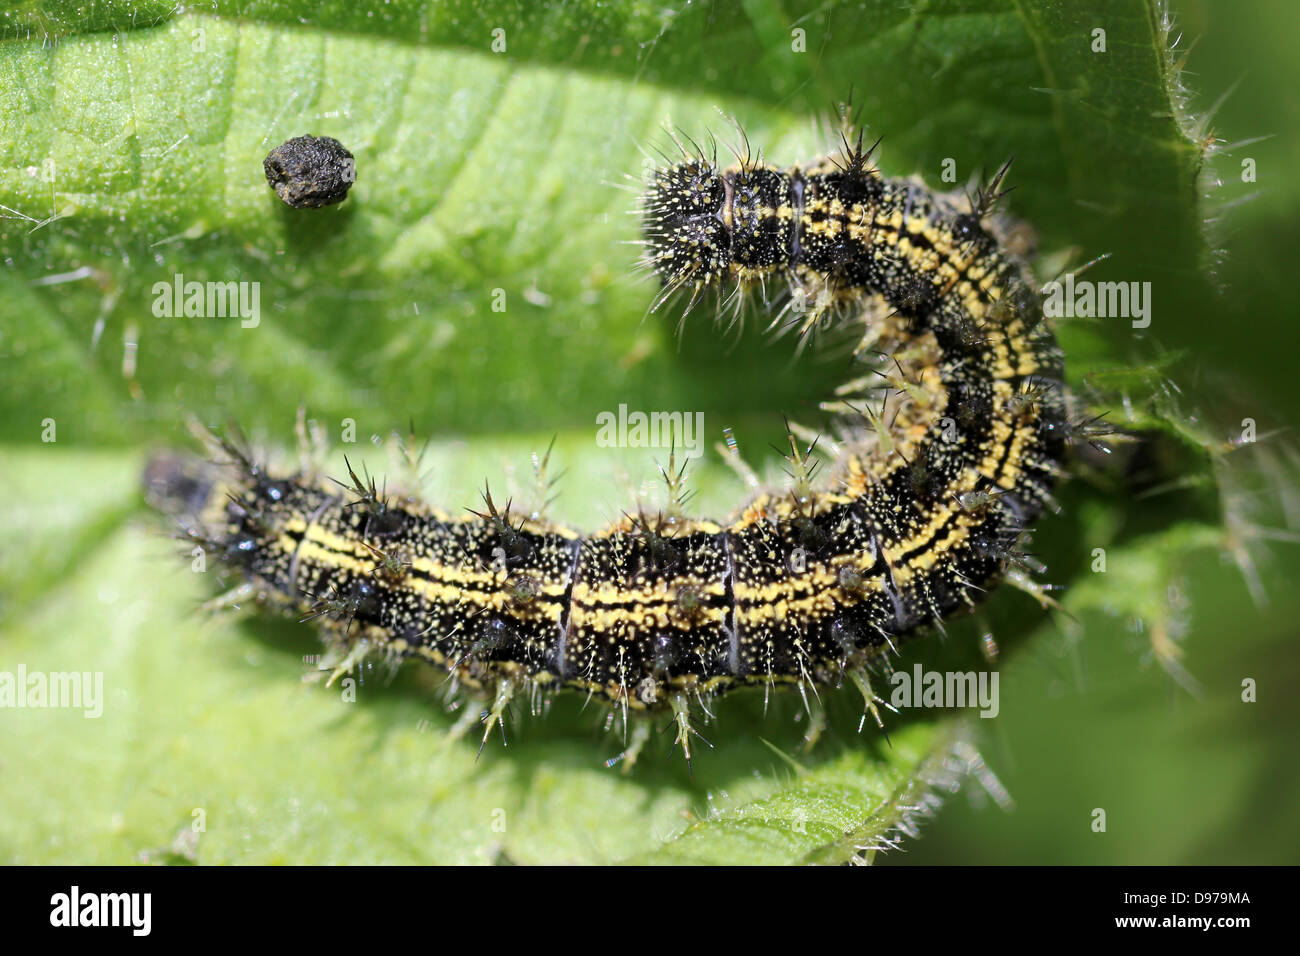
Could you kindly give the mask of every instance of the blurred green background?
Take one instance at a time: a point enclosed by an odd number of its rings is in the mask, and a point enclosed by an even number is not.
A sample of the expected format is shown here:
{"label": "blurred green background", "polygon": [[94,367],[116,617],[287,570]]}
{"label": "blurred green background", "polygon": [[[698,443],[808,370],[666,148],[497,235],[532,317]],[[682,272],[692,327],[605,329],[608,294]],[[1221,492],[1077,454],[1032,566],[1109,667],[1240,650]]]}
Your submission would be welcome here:
{"label": "blurred green background", "polygon": [[[473,743],[441,744],[447,724],[424,674],[371,672],[357,708],[295,681],[315,643],[293,624],[193,616],[210,583],[184,572],[142,508],[135,485],[148,449],[185,443],[187,413],[217,426],[232,417],[272,448],[289,448],[298,405],[329,426],[353,417],[373,471],[387,463],[365,440],[408,422],[433,437],[431,498],[471,504],[484,476],[526,494],[530,455],[559,433],[560,517],[588,529],[615,516],[652,483],[654,454],[593,448],[594,414],[618,405],[703,411],[712,438],[731,425],[747,457],[772,475],[782,412],[818,425],[816,404],[847,371],[842,350],[791,357],[753,330],[725,345],[705,320],[674,338],[675,316],[643,317],[652,287],[630,281],[633,196],[619,190],[670,119],[684,130],[728,133],[723,108],[776,163],[814,155],[827,141],[811,121],[852,90],[891,174],[918,172],[935,186],[942,160],[954,157],[962,179],[1015,153],[1011,209],[1036,227],[1046,262],[1111,253],[1094,277],[1154,282],[1153,324],[1145,336],[1095,322],[1063,324],[1072,383],[1176,353],[1177,426],[1222,444],[1253,416],[1270,455],[1294,446],[1294,291],[1300,183],[1288,175],[1300,142],[1292,3],[1174,3],[1179,42],[1164,60],[1163,9],[1137,0],[1071,4],[974,0],[925,3],[495,4],[224,2],[192,5],[178,18],[168,2],[30,0],[0,19],[0,419],[0,668],[103,669],[112,706],[100,722],[65,713],[0,711],[0,858],[24,862],[234,861],[577,862],[647,858],[684,829],[718,841],[662,858],[767,861],[809,858],[821,844],[771,808],[791,799],[834,835],[891,812],[888,799],[952,728],[948,717],[908,714],[889,749],[871,733],[856,737],[851,694],[832,695],[832,728],[819,751],[787,761],[799,741],[798,707],[786,700],[764,721],[752,700],[725,701],[694,775],[656,755],[629,781],[599,765],[618,748],[572,700],[475,764]],[[1016,801],[1010,812],[986,804],[973,783],[885,863],[1300,863],[1296,625],[1300,544],[1249,542],[1268,604],[1260,607],[1220,545],[1221,508],[1275,528],[1294,518],[1295,463],[1273,470],[1249,447],[1225,459],[1226,499],[1196,449],[1167,438],[1123,477],[1101,474],[1073,483],[1035,540],[1068,613],[1045,616],[1022,594],[998,594],[989,611],[1003,656],[1001,716],[976,728],[986,761]],[[261,157],[282,139],[307,131],[336,135],[358,155],[358,183],[345,205],[301,216],[279,207],[261,177]],[[154,319],[149,288],[175,274],[262,282],[262,326]],[[979,667],[976,624],[910,647],[904,665]],[[701,514],[725,513],[744,491],[711,453],[696,472]],[[1182,689],[1151,656],[1152,627],[1173,631],[1200,694]],[[194,851],[182,838],[198,806],[213,819]],[[1112,376],[1095,398],[1123,420],[1123,391]],[[1106,577],[1087,571],[1094,546],[1112,555]],[[1105,58],[1088,49],[1094,27],[1109,31]],[[486,822],[497,806],[513,821],[503,836]],[[58,421],[58,443],[40,443],[44,418]],[[1240,701],[1244,678],[1258,681],[1258,703]],[[1182,474],[1189,487],[1139,498]],[[511,303],[504,314],[487,306],[498,287]],[[1107,811],[1107,832],[1091,831],[1094,808]],[[1211,132],[1220,145],[1196,178]]]}

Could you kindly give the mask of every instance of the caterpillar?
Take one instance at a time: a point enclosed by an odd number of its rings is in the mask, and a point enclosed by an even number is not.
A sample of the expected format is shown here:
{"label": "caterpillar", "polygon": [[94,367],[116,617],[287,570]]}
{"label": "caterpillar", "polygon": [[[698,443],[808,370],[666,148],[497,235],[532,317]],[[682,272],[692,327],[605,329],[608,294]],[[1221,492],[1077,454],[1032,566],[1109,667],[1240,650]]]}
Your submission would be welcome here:
{"label": "caterpillar", "polygon": [[1007,247],[993,209],[1009,166],[1004,166],[963,204],[914,180],[885,178],[859,134],[842,136],[842,149],[806,168],[778,168],[743,154],[728,169],[692,141],[651,176],[642,200],[643,264],[662,284],[651,308],[687,294],[686,313],[708,291],[737,300],[783,281],[789,292],[784,310],[804,336],[834,316],[863,327],[855,351],[869,369],[827,404],[845,423],[834,473],[824,479],[814,448],[790,435],[790,488],[759,491],[723,521],[687,516],[679,471],[668,468],[669,502],[655,514],[637,513],[589,535],[499,506],[485,489],[482,508],[455,514],[383,490],[367,473],[338,483],[308,473],[273,474],[235,440],[222,440],[217,462],[169,452],[154,457],[145,473],[146,492],[156,506],[181,518],[184,537],[217,555],[263,605],[319,622],[343,673],[370,652],[431,662],[486,702],[484,742],[515,696],[572,690],[604,702],[633,729],[624,756],[630,768],[648,734],[642,715],[669,714],[688,764],[698,732],[692,720],[709,698],[742,688],[856,684],[868,714],[884,727],[870,677],[903,642],[979,605],[998,584],[1031,566],[1020,541],[1051,499],[1070,440],[1062,359],[1026,265]]}

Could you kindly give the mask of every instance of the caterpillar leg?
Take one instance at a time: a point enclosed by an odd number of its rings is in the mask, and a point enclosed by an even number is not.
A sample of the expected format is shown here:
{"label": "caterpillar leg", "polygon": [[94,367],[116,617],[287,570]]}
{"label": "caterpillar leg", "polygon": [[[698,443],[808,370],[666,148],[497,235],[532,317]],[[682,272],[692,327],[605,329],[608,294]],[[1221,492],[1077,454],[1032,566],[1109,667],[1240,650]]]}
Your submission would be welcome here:
{"label": "caterpillar leg", "polygon": [[491,705],[485,708],[476,697],[469,697],[466,701],[463,709],[447,733],[448,741],[459,740],[478,724],[484,724],[483,736],[480,742],[476,757],[481,754],[494,727],[500,726],[503,746],[507,744],[504,725],[504,716],[511,702],[520,688],[513,678],[503,678],[496,686]]}
{"label": "caterpillar leg", "polygon": [[345,656],[333,666],[325,683],[326,688],[332,686],[336,680],[343,676],[351,673],[356,667],[368,654],[370,649],[363,641],[356,641],[348,650]]}
{"label": "caterpillar leg", "polygon": [[643,716],[628,717],[630,727],[625,749],[616,756],[605,761],[606,766],[611,768],[617,764],[622,764],[620,770],[623,775],[630,774],[637,761],[640,753],[649,739],[653,724],[650,718]]}
{"label": "caterpillar leg", "polygon": [[499,724],[501,728],[503,746],[506,745],[506,740],[503,719],[504,713],[517,690],[515,682],[512,678],[504,678],[498,684],[492,705],[484,719],[485,727],[483,737],[478,751],[480,755],[493,728]]}
{"label": "caterpillar leg", "polygon": [[464,707],[459,716],[448,731],[447,736],[448,741],[459,740],[472,728],[481,721],[483,715],[481,709],[474,707],[472,700]]}
{"label": "caterpillar leg", "polygon": [[855,667],[847,671],[850,678],[863,696],[865,708],[858,729],[860,734],[868,715],[872,716],[880,730],[884,731],[884,724],[879,709],[880,704],[891,710],[894,709],[883,699],[877,696],[871,684],[869,676],[864,667]]}
{"label": "caterpillar leg", "polygon": [[300,474],[308,479],[315,479],[320,475],[328,452],[328,442],[323,427],[314,419],[306,418],[306,406],[298,406],[295,424],[295,433]]}
{"label": "caterpillar leg", "polygon": [[824,707],[818,698],[814,698],[809,704],[807,711],[809,720],[809,724],[800,749],[805,753],[810,752],[815,746],[827,726],[827,720]]}
{"label": "caterpillar leg", "polygon": [[680,745],[683,750],[689,771],[692,765],[691,736],[697,737],[711,748],[712,744],[692,727],[688,700],[684,694],[677,694],[672,698],[671,703],[677,731],[673,749]]}
{"label": "caterpillar leg", "polygon": [[757,474],[753,469],[742,457],[732,429],[727,427],[723,429],[724,437],[724,443],[715,443],[714,448],[737,477],[751,490],[756,490],[760,487],[761,482]]}
{"label": "caterpillar leg", "polygon": [[544,521],[547,510],[555,497],[555,486],[563,475],[550,475],[549,468],[552,454],[557,436],[553,436],[545,452],[541,454],[533,453],[532,460],[534,479],[532,507],[529,512],[532,521]]}
{"label": "caterpillar leg", "polygon": [[257,595],[257,588],[252,582],[243,582],[235,587],[216,596],[202,603],[199,608],[204,612],[212,613],[239,608],[241,602],[253,600]]}
{"label": "caterpillar leg", "polygon": [[1012,568],[1007,573],[1005,579],[1007,583],[1034,598],[1044,610],[1057,611],[1063,611],[1061,605],[1047,593],[1054,586],[1036,580],[1023,570],[1019,568]]}
{"label": "caterpillar leg", "polygon": [[332,686],[339,678],[352,673],[355,669],[368,655],[371,649],[364,641],[347,641],[341,636],[331,638],[326,651],[319,660],[316,667],[303,675],[304,682],[316,682],[324,679],[326,688]]}

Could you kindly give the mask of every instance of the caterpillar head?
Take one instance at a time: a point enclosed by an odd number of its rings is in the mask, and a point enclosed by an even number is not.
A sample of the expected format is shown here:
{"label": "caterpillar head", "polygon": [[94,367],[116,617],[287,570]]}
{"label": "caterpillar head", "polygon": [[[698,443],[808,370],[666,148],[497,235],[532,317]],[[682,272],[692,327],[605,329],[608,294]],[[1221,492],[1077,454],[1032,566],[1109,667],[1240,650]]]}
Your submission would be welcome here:
{"label": "caterpillar head", "polygon": [[644,234],[646,241],[646,265],[661,278],[666,289],[674,290],[689,286],[703,287],[721,281],[731,261],[731,235],[723,219],[726,191],[723,176],[707,159],[695,158],[657,170],[645,196],[643,211]]}
{"label": "caterpillar head", "polygon": [[194,520],[204,511],[220,481],[219,468],[194,456],[179,453],[165,452],[156,455],[148,462],[143,479],[145,497],[151,506],[165,513]]}

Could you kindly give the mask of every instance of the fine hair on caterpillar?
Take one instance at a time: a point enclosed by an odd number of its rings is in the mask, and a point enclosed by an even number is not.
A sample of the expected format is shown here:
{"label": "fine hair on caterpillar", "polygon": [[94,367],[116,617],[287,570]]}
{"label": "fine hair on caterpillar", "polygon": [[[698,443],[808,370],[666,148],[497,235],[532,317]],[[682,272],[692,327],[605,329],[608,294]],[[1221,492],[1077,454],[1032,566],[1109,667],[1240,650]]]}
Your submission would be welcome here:
{"label": "fine hair on caterpillar", "polygon": [[653,308],[682,292],[688,309],[712,289],[737,298],[780,282],[793,290],[786,308],[804,337],[829,313],[862,327],[855,351],[868,369],[826,404],[842,422],[833,468],[822,469],[812,441],[790,427],[789,487],[760,490],[724,520],[686,515],[681,472],[668,464],[669,501],[660,513],[636,512],[588,536],[494,499],[488,487],[473,509],[444,510],[394,492],[350,464],[339,482],[310,473],[270,474],[238,440],[220,441],[216,464],[167,453],[150,462],[145,481],[152,502],[180,518],[188,538],[209,546],[241,580],[241,593],[317,624],[339,653],[339,674],[369,653],[424,660],[451,673],[456,685],[487,700],[485,741],[515,697],[569,689],[604,702],[624,718],[630,767],[649,731],[641,715],[670,714],[689,762],[709,698],[743,687],[812,689],[849,682],[864,694],[867,714],[884,726],[870,677],[902,643],[981,603],[999,583],[1035,568],[1020,546],[1023,536],[1050,500],[1070,441],[1061,356],[1028,272],[987,223],[1007,172],[1005,165],[966,202],[932,192],[919,181],[887,179],[876,168],[860,134],[844,134],[841,150],[805,167],[774,167],[744,153],[727,169],[693,146],[653,175],[642,204],[644,264],[663,284]]}

